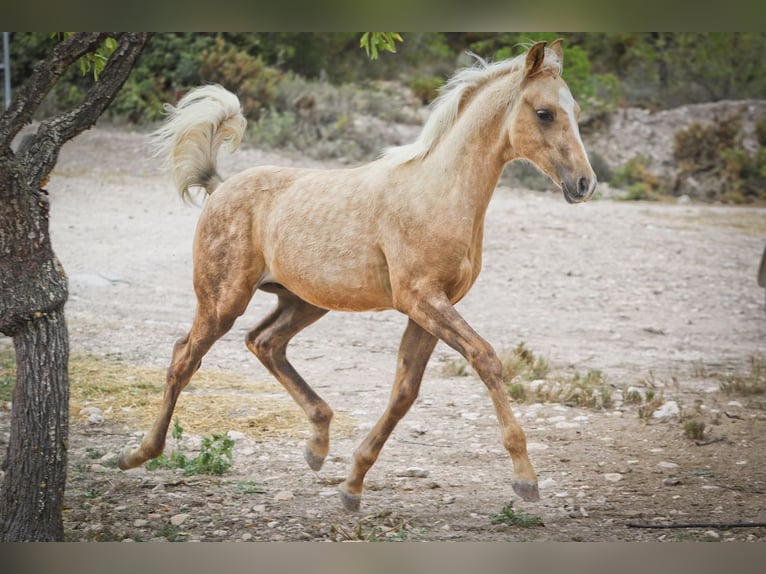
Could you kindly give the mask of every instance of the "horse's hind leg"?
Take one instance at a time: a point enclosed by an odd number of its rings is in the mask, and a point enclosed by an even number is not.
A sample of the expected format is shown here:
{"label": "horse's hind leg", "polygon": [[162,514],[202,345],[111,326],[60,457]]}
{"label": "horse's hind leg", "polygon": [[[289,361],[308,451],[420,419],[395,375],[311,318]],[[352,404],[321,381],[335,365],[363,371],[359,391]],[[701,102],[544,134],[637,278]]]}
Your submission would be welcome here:
{"label": "horse's hind leg", "polygon": [[351,511],[359,510],[365,475],[377,459],[383,446],[398,422],[407,412],[417,397],[425,368],[437,342],[437,338],[426,331],[410,319],[400,344],[395,381],[386,411],[355,452],[352,470],[345,482],[339,488],[344,507]]}
{"label": "horse's hind leg", "polygon": [[313,434],[306,444],[304,451],[304,455],[309,467],[316,471],[320,469],[329,450],[329,427],[333,414],[332,410],[303,379],[288,361],[286,355],[286,348],[289,342],[296,334],[322,317],[327,311],[309,304],[286,290],[278,289],[279,300],[275,309],[250,332],[246,339],[247,346],[284,387],[306,414],[313,427]]}

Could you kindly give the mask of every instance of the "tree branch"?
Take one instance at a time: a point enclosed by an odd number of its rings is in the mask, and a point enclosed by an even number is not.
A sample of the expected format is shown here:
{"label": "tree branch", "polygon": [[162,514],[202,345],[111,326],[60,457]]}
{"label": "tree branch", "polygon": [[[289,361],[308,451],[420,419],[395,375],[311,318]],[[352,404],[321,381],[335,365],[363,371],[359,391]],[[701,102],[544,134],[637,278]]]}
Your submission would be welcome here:
{"label": "tree branch", "polygon": [[118,45],[99,78],[89,90],[81,104],[69,111],[45,120],[41,124],[32,142],[24,147],[20,160],[28,169],[28,184],[36,190],[55,166],[61,146],[68,141],[94,125],[99,117],[113,100],[128,77],[133,66],[150,37],[151,33],[122,33],[117,37]]}
{"label": "tree branch", "polygon": [[102,32],[75,33],[55,46],[50,57],[38,63],[35,67],[29,80],[17,90],[16,95],[10,106],[0,117],[0,148],[9,147],[13,139],[18,133],[30,120],[44,98],[71,64],[87,53],[96,49],[109,34]]}

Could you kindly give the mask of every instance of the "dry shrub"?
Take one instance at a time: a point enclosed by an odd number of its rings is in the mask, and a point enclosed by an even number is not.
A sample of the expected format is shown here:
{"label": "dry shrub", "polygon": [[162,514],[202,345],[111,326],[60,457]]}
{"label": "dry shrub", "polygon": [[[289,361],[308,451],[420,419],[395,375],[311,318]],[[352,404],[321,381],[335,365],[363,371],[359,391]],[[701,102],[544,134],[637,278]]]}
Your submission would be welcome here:
{"label": "dry shrub", "polygon": [[679,172],[677,187],[687,187],[686,182],[693,179],[703,199],[720,200],[733,203],[742,203],[758,199],[766,199],[766,149],[763,142],[766,138],[766,120],[762,120],[756,127],[756,135],[760,148],[753,153],[745,149],[740,137],[741,129],[741,120],[736,117],[716,118],[712,124],[693,123],[687,128],[674,133],[674,158],[678,162]]}

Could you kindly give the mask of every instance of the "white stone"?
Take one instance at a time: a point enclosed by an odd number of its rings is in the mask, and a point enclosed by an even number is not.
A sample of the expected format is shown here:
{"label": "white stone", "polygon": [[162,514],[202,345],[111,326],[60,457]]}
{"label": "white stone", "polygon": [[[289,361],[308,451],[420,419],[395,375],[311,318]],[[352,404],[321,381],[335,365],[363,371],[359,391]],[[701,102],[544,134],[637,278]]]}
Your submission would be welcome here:
{"label": "white stone", "polygon": [[274,500],[279,501],[283,501],[290,500],[294,498],[294,495],[292,491],[288,490],[278,491],[274,496]]}
{"label": "white stone", "polygon": [[582,425],[576,422],[565,421],[561,421],[554,424],[555,428],[560,429],[571,429],[578,428]]}
{"label": "white stone", "polygon": [[90,415],[89,414],[87,421],[89,425],[99,425],[103,424],[104,420],[104,417],[99,413],[94,413]]}
{"label": "white stone", "polygon": [[603,475],[604,479],[610,482],[617,482],[623,479],[623,475],[619,473],[607,473]]}
{"label": "white stone", "polygon": [[545,480],[540,481],[538,485],[539,489],[549,489],[555,487],[557,483],[554,479],[550,478],[543,479]]}
{"label": "white stone", "polygon": [[653,417],[658,419],[669,418],[679,415],[680,409],[676,401],[667,401],[654,411],[652,415]]}
{"label": "white stone", "polygon": [[185,522],[189,517],[189,514],[185,513],[180,513],[175,515],[170,518],[170,521],[172,525],[179,526]]}
{"label": "white stone", "polygon": [[661,462],[657,464],[657,466],[663,469],[668,469],[666,470],[678,468],[679,464],[667,461],[661,461]]}

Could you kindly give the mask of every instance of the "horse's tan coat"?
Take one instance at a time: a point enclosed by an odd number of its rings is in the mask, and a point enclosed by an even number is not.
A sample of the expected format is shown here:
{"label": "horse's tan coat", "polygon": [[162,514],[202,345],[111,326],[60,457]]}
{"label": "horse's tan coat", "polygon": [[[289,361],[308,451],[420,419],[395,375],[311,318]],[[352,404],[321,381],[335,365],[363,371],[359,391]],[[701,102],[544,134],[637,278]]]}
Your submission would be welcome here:
{"label": "horse's tan coat", "polygon": [[[480,272],[485,213],[503,167],[511,160],[523,158],[533,162],[563,189],[568,202],[583,201],[591,196],[596,181],[572,117],[578,111],[559,94],[568,88],[560,77],[561,45],[557,40],[546,50],[544,42],[533,45],[515,68],[495,73],[462,92],[455,120],[423,153],[413,159],[393,151],[364,166],[336,171],[256,166],[221,182],[214,170],[214,145],[194,144],[195,132],[205,142],[222,140],[206,129],[194,131],[193,104],[186,106],[184,135],[170,152],[184,161],[176,163],[175,176],[184,193],[189,184],[204,185],[211,194],[200,217],[194,248],[194,281],[199,305],[190,333],[175,345],[162,408],[154,427],[137,449],[126,449],[120,458],[121,468],[132,468],[161,453],[175,402],[209,348],[245,310],[256,288],[278,294],[278,306],[246,337],[248,346],[304,409],[315,430],[304,451],[310,467],[319,470],[328,451],[331,410],[286,360],[286,345],[294,335],[330,310],[350,311],[396,309],[410,318],[400,346],[395,380],[388,409],[355,452],[352,470],[340,489],[346,508],[358,509],[365,476],[394,427],[416,398],[425,366],[439,338],[465,356],[487,386],[501,426],[503,442],[514,462],[514,488],[523,498],[537,498],[537,479],[526,452],[525,435],[515,419],[502,384],[502,368],[493,348],[471,328],[452,306],[470,290]],[[215,120],[228,126],[242,124],[235,116]],[[550,120],[540,120],[541,109],[550,112]],[[172,121],[163,133],[173,135]]]}

